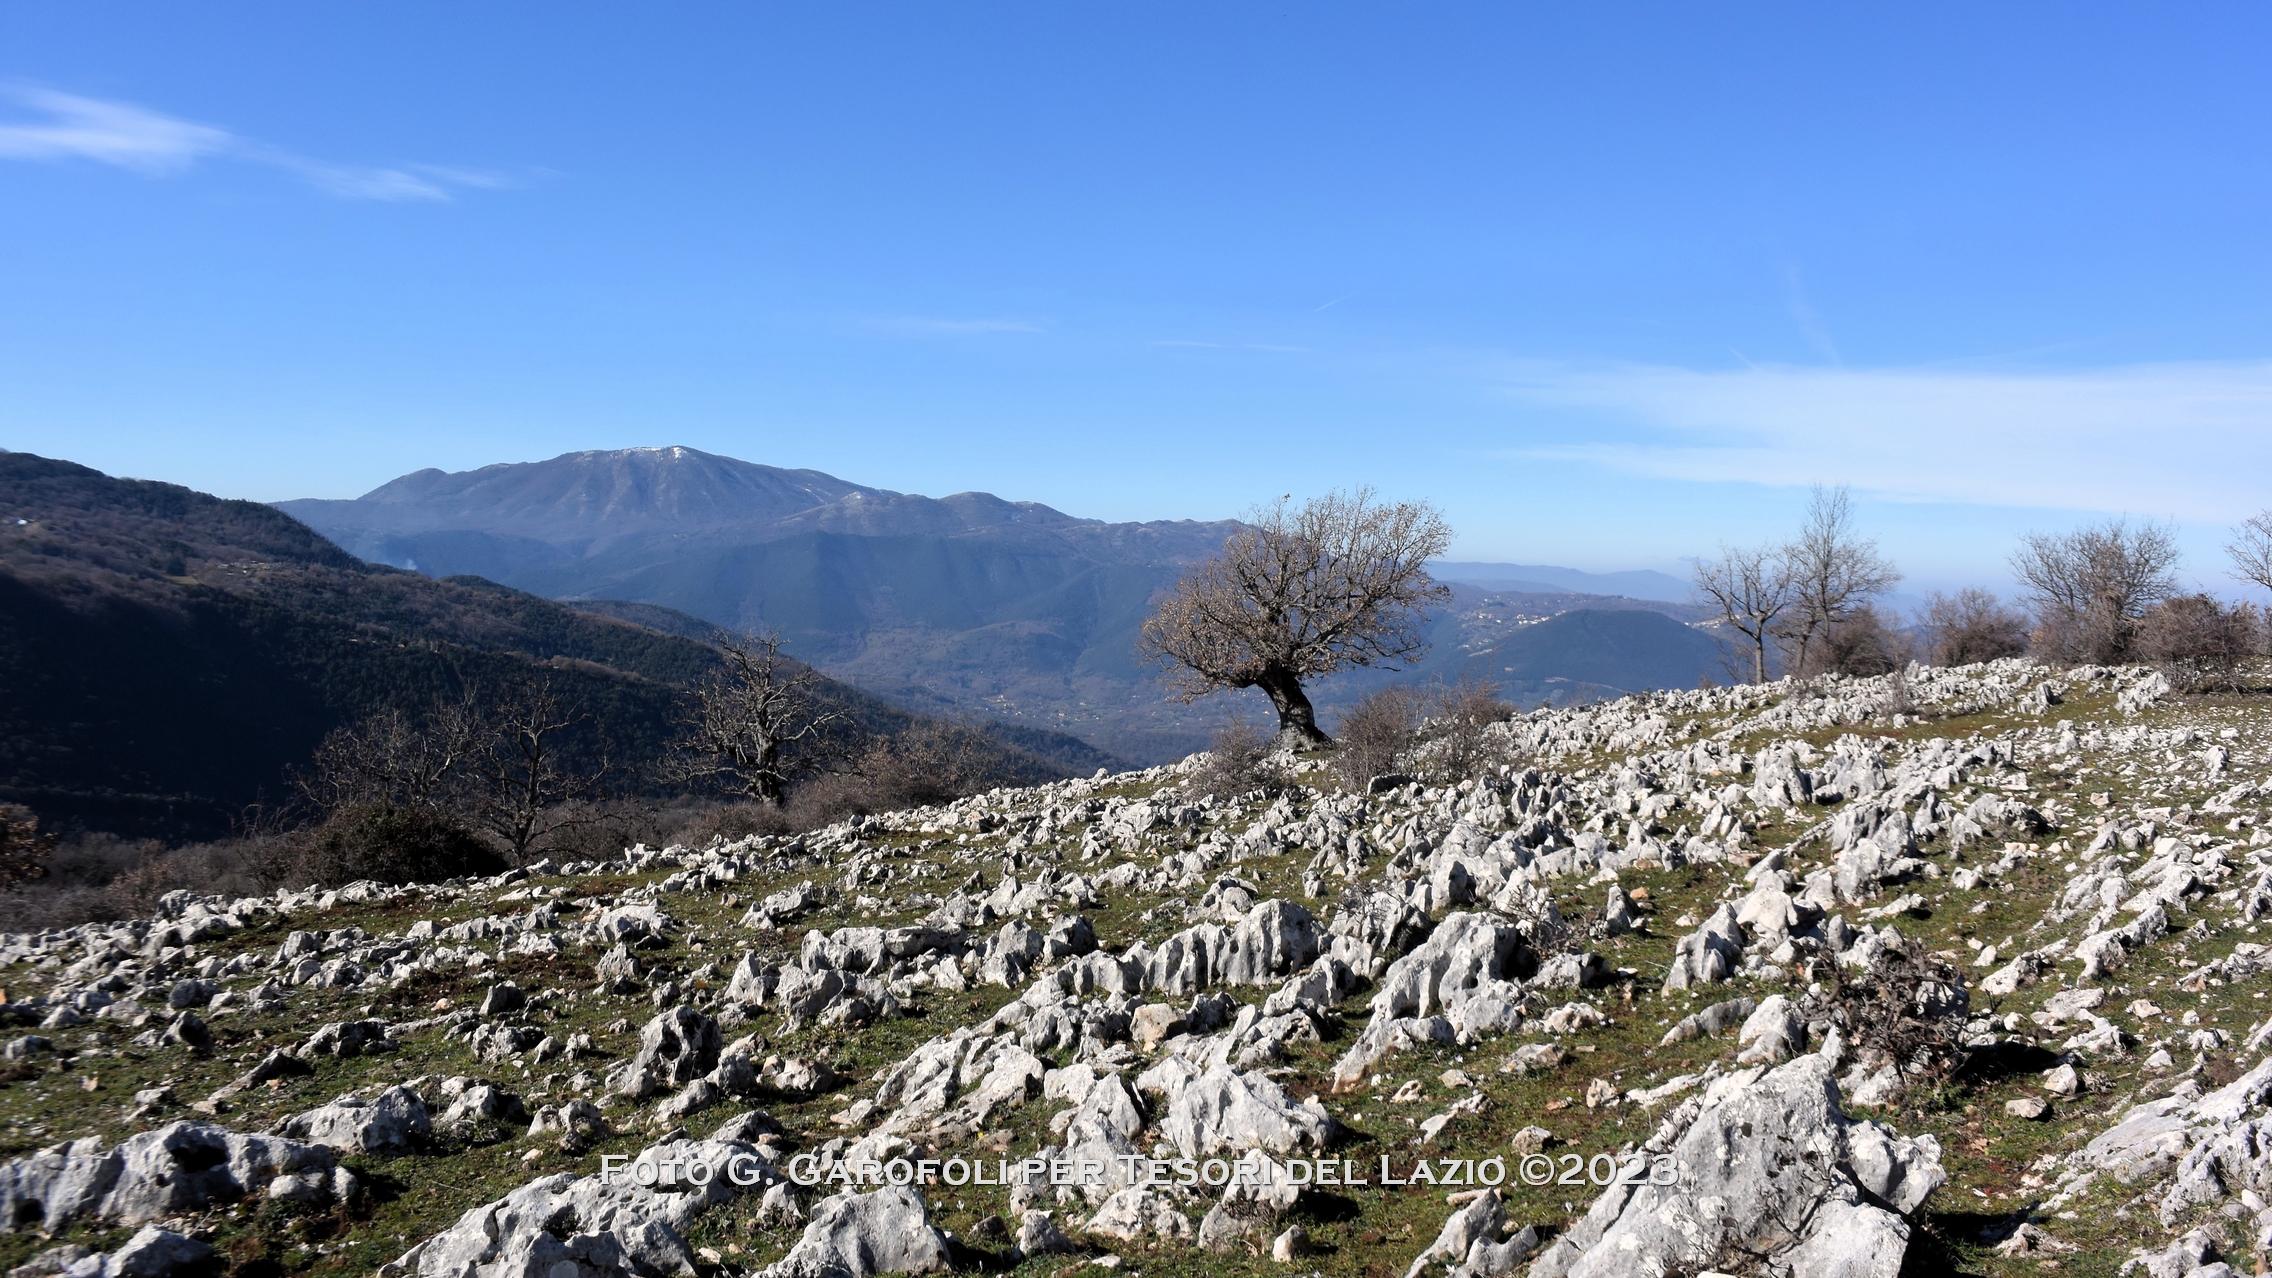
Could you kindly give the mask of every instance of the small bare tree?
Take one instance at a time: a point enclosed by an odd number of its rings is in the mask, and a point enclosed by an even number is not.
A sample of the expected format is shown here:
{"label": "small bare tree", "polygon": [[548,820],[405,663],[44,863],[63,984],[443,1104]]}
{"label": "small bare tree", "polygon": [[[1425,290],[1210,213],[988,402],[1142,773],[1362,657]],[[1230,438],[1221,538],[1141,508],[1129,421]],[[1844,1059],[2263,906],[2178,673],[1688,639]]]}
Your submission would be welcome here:
{"label": "small bare tree", "polygon": [[1723,545],[1719,559],[1696,561],[1691,582],[1701,599],[1719,610],[1725,623],[1750,642],[1753,681],[1761,684],[1767,681],[1767,649],[1778,622],[1793,602],[1794,587],[1783,555],[1774,547],[1734,548]]}
{"label": "small bare tree", "polygon": [[2120,518],[2059,535],[2028,534],[2011,561],[2037,615],[2036,647],[2045,655],[2061,661],[2116,663],[2128,656],[2140,618],[2149,607],[2175,592],[2174,569],[2181,555],[2171,527],[2150,523],[2131,528]]}
{"label": "small bare tree", "polygon": [[577,826],[593,818],[582,802],[598,796],[608,770],[606,759],[578,760],[572,751],[572,736],[592,717],[559,696],[548,677],[517,684],[496,699],[486,716],[486,731],[465,765],[481,791],[471,806],[472,821],[504,844],[515,864],[526,860],[537,842],[555,830]]}
{"label": "small bare tree", "polygon": [[1926,646],[1926,659],[1931,666],[1957,666],[2023,655],[2027,649],[2030,620],[2022,613],[2003,606],[1996,595],[1986,590],[1968,587],[1951,596],[1937,591],[1929,595],[1918,621]]}
{"label": "small bare tree", "polygon": [[1449,589],[1431,580],[1424,564],[1447,550],[1452,531],[1428,503],[1379,503],[1369,487],[1318,497],[1292,509],[1285,498],[1252,514],[1251,523],[1229,538],[1218,555],[1187,572],[1144,625],[1138,649],[1148,659],[1177,669],[1174,694],[1185,703],[1216,690],[1259,687],[1269,696],[1278,715],[1279,733],[1307,745],[1329,744],[1303,687],[1304,681],[1354,667],[1376,667],[1415,661],[1427,650],[1424,609],[1449,599]]}
{"label": "small bare tree", "polygon": [[793,782],[843,756],[842,729],[848,725],[849,709],[825,698],[817,671],[782,654],[780,634],[768,630],[725,637],[714,643],[723,667],[695,689],[692,715],[674,754],[675,772],[684,780],[713,787],[741,799],[778,806]]}
{"label": "small bare tree", "polygon": [[2234,528],[2233,538],[2225,548],[2234,565],[2233,576],[2272,591],[2272,508],[2258,513]]}
{"label": "small bare tree", "polygon": [[1489,728],[1513,717],[1516,707],[1500,698],[1496,685],[1471,672],[1452,683],[1431,688],[1423,704],[1419,736],[1426,769],[1439,784],[1453,784],[1479,775],[1498,755]]}
{"label": "small bare tree", "polygon": [[1877,550],[1875,542],[1857,536],[1847,487],[1826,488],[1816,485],[1801,532],[1782,548],[1781,557],[1790,585],[1790,607],[1776,631],[1788,654],[1788,669],[1803,674],[1812,673],[1811,649],[1827,630],[1839,626],[1875,596],[1885,593],[1901,580],[1901,574]]}

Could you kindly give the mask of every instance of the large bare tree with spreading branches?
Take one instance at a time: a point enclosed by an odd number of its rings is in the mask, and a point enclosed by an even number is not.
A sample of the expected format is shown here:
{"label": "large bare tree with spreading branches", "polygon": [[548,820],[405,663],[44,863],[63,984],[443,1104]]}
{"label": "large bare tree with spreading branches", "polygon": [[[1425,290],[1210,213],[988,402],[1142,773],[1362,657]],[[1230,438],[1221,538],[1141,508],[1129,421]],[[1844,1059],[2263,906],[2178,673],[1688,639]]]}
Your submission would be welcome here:
{"label": "large bare tree with spreading branches", "polygon": [[1781,556],[1789,587],[1790,606],[1777,631],[1786,648],[1789,670],[1804,675],[1814,672],[1808,661],[1816,641],[1851,618],[1874,597],[1885,593],[1901,580],[1901,573],[1877,551],[1875,543],[1856,534],[1848,489],[1843,485],[1833,488],[1816,485],[1801,531],[1782,548]]}
{"label": "large bare tree with spreading branches", "polygon": [[2125,520],[2115,519],[2062,534],[2031,534],[2023,538],[2011,563],[2037,616],[2036,646],[2040,652],[2059,660],[2110,663],[2126,659],[2141,618],[2151,606],[2175,593],[2175,569],[2181,555],[2171,526],[2151,523],[2130,527]]}
{"label": "large bare tree with spreading branches", "polygon": [[791,783],[843,755],[842,729],[849,726],[849,709],[822,696],[822,680],[815,670],[784,655],[780,634],[767,630],[722,637],[714,643],[722,667],[695,689],[692,713],[675,755],[676,771],[686,781],[709,785],[746,800],[779,805]]}
{"label": "large bare tree with spreading branches", "polygon": [[1382,503],[1368,487],[1316,497],[1294,508],[1286,497],[1251,514],[1249,523],[1227,539],[1219,555],[1189,570],[1144,624],[1138,648],[1148,659],[1172,668],[1175,693],[1184,702],[1218,690],[1260,687],[1277,710],[1280,737],[1308,745],[1328,744],[1302,684],[1343,669],[1411,663],[1426,651],[1425,608],[1449,600],[1449,590],[1429,577],[1424,564],[1447,550],[1452,533],[1433,506],[1423,502]]}

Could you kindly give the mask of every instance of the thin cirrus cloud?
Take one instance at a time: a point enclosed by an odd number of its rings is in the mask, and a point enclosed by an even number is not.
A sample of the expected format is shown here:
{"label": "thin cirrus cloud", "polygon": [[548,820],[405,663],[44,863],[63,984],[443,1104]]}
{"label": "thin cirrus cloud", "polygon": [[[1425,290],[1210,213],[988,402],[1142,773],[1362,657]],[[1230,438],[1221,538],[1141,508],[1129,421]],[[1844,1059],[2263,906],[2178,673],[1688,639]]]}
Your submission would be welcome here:
{"label": "thin cirrus cloud", "polygon": [[1721,371],[1642,365],[1513,365],[1489,374],[1506,397],[1585,437],[1513,450],[1512,455],[1585,462],[1656,479],[1789,485],[1844,482],[1892,498],[2231,521],[2272,504],[2260,478],[2272,464],[2272,361],[2150,364],[2067,371],[1758,367]]}
{"label": "thin cirrus cloud", "polygon": [[43,118],[0,124],[0,158],[33,161],[90,160],[151,177],[174,176],[207,159],[256,164],[287,171],[332,196],[349,199],[389,201],[447,201],[460,188],[499,188],[512,183],[499,175],[435,165],[359,166],[319,161],[209,125],[173,117],[128,103],[95,99],[45,88],[13,87],[0,93]]}

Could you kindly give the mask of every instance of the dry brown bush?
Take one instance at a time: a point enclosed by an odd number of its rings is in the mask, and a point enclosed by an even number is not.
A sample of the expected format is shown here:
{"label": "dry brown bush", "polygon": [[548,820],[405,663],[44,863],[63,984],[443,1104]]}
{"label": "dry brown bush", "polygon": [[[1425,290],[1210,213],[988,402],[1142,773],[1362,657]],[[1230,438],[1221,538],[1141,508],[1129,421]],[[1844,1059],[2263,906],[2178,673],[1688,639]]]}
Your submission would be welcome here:
{"label": "dry brown bush", "polygon": [[1189,795],[1226,801],[1260,790],[1276,792],[1290,781],[1282,769],[1271,764],[1273,734],[1242,717],[1235,717],[1218,730],[1210,743],[1209,758],[1183,784]]}
{"label": "dry brown bush", "polygon": [[1470,675],[1450,684],[1431,689],[1420,701],[1418,738],[1425,771],[1436,784],[1449,784],[1473,777],[1498,760],[1487,729],[1512,717],[1516,707],[1500,698],[1497,688],[1487,680]]}
{"label": "dry brown bush", "polygon": [[1416,743],[1422,707],[1418,693],[1409,687],[1391,686],[1371,693],[1343,712],[1337,725],[1333,767],[1346,785],[1362,790],[1373,777],[1399,772],[1407,754]]}
{"label": "dry brown bush", "polygon": [[2237,689],[2240,670],[2264,650],[2264,624],[2258,609],[2247,603],[2228,606],[2206,593],[2174,597],[2157,604],[2139,619],[2135,645],[2137,655],[2162,667],[2182,690]]}
{"label": "dry brown bush", "polygon": [[1908,638],[1889,627],[1874,606],[1864,603],[1820,632],[1808,660],[1818,669],[1809,673],[1830,672],[1859,677],[1872,677],[1886,674],[1904,666],[1908,659]]}
{"label": "dry brown bush", "polygon": [[1929,595],[1919,621],[1927,664],[1943,667],[1959,666],[2023,655],[2028,650],[2030,625],[2027,615],[2003,605],[1995,594],[1978,588],[1965,588],[1953,596],[1937,592]]}
{"label": "dry brown bush", "polygon": [[48,861],[56,845],[55,836],[40,832],[38,818],[30,809],[19,805],[0,805],[0,891],[46,877],[49,871]]}

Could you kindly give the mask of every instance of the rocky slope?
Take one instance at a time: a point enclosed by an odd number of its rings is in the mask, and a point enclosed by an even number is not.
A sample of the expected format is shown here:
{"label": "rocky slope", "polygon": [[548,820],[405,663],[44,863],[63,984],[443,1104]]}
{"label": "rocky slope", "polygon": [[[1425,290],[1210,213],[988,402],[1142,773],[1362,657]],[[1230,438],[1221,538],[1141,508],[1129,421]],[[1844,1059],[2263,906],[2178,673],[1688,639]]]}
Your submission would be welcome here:
{"label": "rocky slope", "polygon": [[[0,939],[7,990],[0,1262],[75,1273],[290,1272],[451,1276],[760,1273],[785,1278],[960,1270],[1457,1275],[2111,1273],[2131,1261],[2155,1276],[2249,1272],[2272,1227],[2272,1020],[2258,920],[2272,909],[2272,842],[2257,827],[2272,776],[2272,725],[2252,701],[2177,700],[2144,669],[2048,670],[2017,661],[1881,680],[1676,692],[1526,716],[1498,729],[1502,762],[1442,787],[1390,778],[1351,794],[1313,765],[1294,789],[1221,803],[1188,796],[1197,762],[992,794],[816,832],[403,889],[362,885],[235,901],[174,894],[156,919]],[[614,1155],[644,1160],[656,1185],[601,1174]],[[909,1184],[850,1185],[899,1158]]]}

